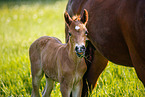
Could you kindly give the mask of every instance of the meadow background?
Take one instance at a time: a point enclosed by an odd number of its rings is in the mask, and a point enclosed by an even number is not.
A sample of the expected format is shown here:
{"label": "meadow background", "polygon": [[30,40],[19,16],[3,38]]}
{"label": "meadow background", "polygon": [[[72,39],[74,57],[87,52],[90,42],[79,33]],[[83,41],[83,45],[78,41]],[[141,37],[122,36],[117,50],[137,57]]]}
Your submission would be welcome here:
{"label": "meadow background", "polygon": [[[30,67],[29,54],[29,48],[32,42],[38,38],[45,35],[57,37],[65,44],[64,25],[64,21],[63,14],[66,8],[67,0],[58,0],[60,1],[52,0],[47,1],[43,0],[31,1],[15,0],[12,3],[12,0],[8,0],[0,3],[0,97],[30,97],[32,89],[32,79]],[[117,65],[109,62],[108,66],[102,74],[101,74],[96,87],[90,97],[145,97],[145,89],[142,84],[137,77],[134,68],[126,67]],[[61,97],[61,94],[59,90],[59,83],[56,83],[51,96],[54,97]],[[45,83],[44,77],[41,82],[40,93],[44,89]]]}

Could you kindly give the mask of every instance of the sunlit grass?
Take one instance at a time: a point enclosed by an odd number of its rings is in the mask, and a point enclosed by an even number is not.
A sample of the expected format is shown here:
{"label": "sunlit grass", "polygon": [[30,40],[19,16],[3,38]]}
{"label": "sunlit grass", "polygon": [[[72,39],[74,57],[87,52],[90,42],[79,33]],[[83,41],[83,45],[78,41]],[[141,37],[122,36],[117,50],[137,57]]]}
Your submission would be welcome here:
{"label": "sunlit grass", "polygon": [[[35,3],[31,4],[27,3],[17,4],[13,3],[9,7],[7,3],[1,4],[0,11],[0,40],[1,38],[0,45],[0,67],[1,65],[0,72],[0,96],[18,96],[22,95],[26,97],[31,95],[32,87],[31,81],[30,64],[28,54],[30,44],[35,40],[40,37],[45,35],[57,37],[62,40],[63,43],[64,41],[64,23],[63,14],[65,10],[66,2],[67,1],[56,1],[58,2],[46,3],[48,4],[40,3]],[[41,92],[44,87],[45,83],[43,78],[41,86]],[[58,93],[54,93],[51,95],[60,94]]]}
{"label": "sunlit grass", "polygon": [[137,76],[135,72],[134,68],[127,67],[121,66],[117,66],[117,65],[110,62],[105,70],[101,75],[99,78],[98,83],[96,88],[93,92],[92,97],[97,97],[95,96],[100,97],[144,97],[145,95],[145,90],[142,83],[141,83],[137,77]]}
{"label": "sunlit grass", "polygon": [[[68,1],[55,1],[57,2],[37,3],[22,3],[22,2],[17,4],[12,2],[8,3],[1,3],[0,6],[0,97],[6,96],[6,97],[10,96],[14,97],[18,96],[22,96],[27,97],[31,95],[32,88],[32,84],[30,65],[28,51],[29,53],[29,47],[33,41],[42,36],[46,35],[50,36],[57,37],[64,43],[65,42],[64,33],[64,22],[63,13],[64,13],[67,2]],[[101,75],[98,81],[98,83],[91,96],[92,97],[144,97],[145,95],[145,90],[142,84],[138,79],[134,69],[132,68],[125,67],[114,65],[113,63],[109,63],[107,67],[103,73]],[[59,89],[59,85],[57,82],[52,93],[52,97],[61,97],[61,95]],[[43,77],[42,82],[40,87],[40,91],[41,93],[44,88],[45,84],[45,80]]]}

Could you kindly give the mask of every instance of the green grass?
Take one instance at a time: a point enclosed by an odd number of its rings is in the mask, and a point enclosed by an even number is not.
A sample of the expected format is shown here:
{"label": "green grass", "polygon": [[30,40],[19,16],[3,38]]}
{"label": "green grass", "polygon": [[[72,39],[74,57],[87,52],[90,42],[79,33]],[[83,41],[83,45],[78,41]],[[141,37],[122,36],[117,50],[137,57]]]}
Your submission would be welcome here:
{"label": "green grass", "polygon": [[[28,97],[31,95],[32,85],[31,83],[32,79],[31,74],[29,57],[28,53],[29,51],[29,47],[33,41],[40,37],[45,35],[57,37],[62,40],[63,44],[65,42],[64,29],[64,20],[63,15],[67,1],[54,1],[56,2],[39,3],[41,2],[18,3],[8,2],[10,3],[4,2],[6,3],[0,3],[0,97],[6,97],[10,96],[15,97],[22,97],[20,96]],[[128,67],[118,66],[110,62],[104,72],[101,74],[96,87],[90,97],[144,97],[145,95],[145,89],[142,84],[137,77],[137,76],[134,69]],[[57,82],[52,93],[52,97],[61,97],[61,94],[59,90],[59,85]],[[43,77],[42,82],[40,87],[40,91],[41,93],[44,88],[45,84],[45,80]]]}

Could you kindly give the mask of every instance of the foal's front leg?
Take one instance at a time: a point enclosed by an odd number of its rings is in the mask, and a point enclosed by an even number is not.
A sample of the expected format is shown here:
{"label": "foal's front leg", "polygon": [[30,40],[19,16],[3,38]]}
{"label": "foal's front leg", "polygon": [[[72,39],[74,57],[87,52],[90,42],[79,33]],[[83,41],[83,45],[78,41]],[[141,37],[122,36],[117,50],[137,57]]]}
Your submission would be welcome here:
{"label": "foal's front leg", "polygon": [[78,83],[79,84],[76,84],[72,91],[72,97],[81,97],[82,92],[83,82],[81,79]]}
{"label": "foal's front leg", "polygon": [[69,86],[69,85],[62,83],[60,83],[60,89],[62,96],[63,97],[70,97],[71,92],[72,88],[70,87]]}

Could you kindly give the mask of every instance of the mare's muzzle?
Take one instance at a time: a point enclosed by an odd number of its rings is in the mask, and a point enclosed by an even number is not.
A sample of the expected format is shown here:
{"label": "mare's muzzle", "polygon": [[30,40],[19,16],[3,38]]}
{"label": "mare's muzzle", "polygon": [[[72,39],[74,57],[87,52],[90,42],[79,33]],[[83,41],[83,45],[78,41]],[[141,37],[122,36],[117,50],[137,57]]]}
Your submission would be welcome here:
{"label": "mare's muzzle", "polygon": [[85,51],[86,49],[84,45],[79,45],[75,47],[75,49],[77,56],[82,58],[83,57],[85,56]]}

